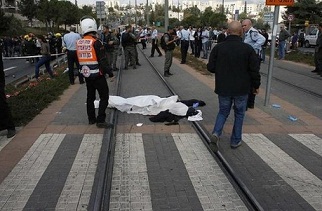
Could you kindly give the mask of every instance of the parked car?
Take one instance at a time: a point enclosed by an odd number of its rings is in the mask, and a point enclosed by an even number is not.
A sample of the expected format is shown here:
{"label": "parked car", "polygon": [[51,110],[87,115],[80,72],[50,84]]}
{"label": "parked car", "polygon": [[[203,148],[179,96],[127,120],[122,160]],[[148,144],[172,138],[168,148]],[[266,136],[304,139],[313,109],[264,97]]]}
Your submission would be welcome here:
{"label": "parked car", "polygon": [[319,31],[318,28],[312,28],[309,32],[305,37],[304,47],[305,46],[306,48],[310,48],[309,47],[317,45],[317,40]]}

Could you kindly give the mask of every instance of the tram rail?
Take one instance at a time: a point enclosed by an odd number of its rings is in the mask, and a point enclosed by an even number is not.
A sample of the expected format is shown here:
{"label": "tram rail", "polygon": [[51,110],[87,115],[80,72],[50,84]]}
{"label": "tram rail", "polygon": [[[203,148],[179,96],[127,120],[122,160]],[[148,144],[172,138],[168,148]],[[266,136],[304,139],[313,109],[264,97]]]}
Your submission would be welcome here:
{"label": "tram rail", "polygon": [[[211,144],[212,137],[208,132],[203,125],[197,122],[192,122],[194,129],[216,161],[228,177],[233,186],[236,190],[245,204],[249,210],[264,210],[260,204],[251,192],[235,172],[231,166],[220,152],[218,149],[217,145]],[[104,160],[106,161],[104,165],[104,170],[102,170],[99,178],[99,182],[98,189],[95,196],[95,201],[90,208],[90,210],[98,211],[101,210],[109,210],[109,200],[111,188],[113,169],[113,165],[115,145],[115,128],[110,130],[106,134],[109,139],[108,148],[104,153]],[[153,70],[159,77],[172,95],[177,95],[175,91],[166,80],[149,59],[144,55],[145,59],[146,59]],[[122,61],[124,61],[123,57],[119,63],[119,67],[120,71],[117,77],[117,88],[116,92],[118,96],[120,93],[120,89],[122,82]],[[110,120],[116,127],[118,119],[118,112],[114,109],[111,114]],[[142,55],[143,54],[142,50],[139,51]]]}

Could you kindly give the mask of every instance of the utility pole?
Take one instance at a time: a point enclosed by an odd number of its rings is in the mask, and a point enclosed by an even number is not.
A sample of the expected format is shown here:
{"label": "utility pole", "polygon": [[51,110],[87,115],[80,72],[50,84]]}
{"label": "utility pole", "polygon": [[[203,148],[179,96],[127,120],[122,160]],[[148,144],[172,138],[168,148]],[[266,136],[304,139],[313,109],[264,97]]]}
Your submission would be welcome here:
{"label": "utility pole", "polygon": [[146,17],[147,15],[146,20],[146,26],[149,26],[149,9],[148,0],[147,0],[146,7]]}
{"label": "utility pole", "polygon": [[222,0],[222,13],[224,16],[224,0]]}
{"label": "utility pole", "polygon": [[168,9],[169,5],[168,0],[165,0],[165,9],[164,7],[165,13],[165,24],[164,22],[165,32],[167,32],[168,31],[169,21]]}

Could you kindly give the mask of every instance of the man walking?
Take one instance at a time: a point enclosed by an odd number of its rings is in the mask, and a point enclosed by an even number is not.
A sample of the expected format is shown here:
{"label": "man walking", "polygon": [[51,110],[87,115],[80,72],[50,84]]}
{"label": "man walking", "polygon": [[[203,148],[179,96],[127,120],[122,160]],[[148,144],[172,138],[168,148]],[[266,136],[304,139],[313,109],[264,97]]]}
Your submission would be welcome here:
{"label": "man walking", "polygon": [[[76,27],[72,26],[71,25],[70,32],[64,35],[63,37],[63,41],[62,46],[63,44],[63,49],[65,49],[67,54],[68,63],[69,75],[69,80],[71,85],[75,84],[74,83],[75,78],[74,69],[74,64],[76,64],[77,70],[78,72],[80,69],[80,68],[76,52],[76,44],[77,40],[81,39],[81,36],[77,33],[76,32]],[[79,81],[80,85],[84,83],[84,79],[82,74],[78,73]]]}
{"label": "man walking", "polygon": [[152,40],[152,44],[151,53],[150,57],[154,57],[154,55],[155,49],[158,53],[160,58],[162,55],[162,54],[159,48],[158,47],[158,32],[156,28],[154,27],[156,26],[152,26],[152,34],[151,36]]}
{"label": "man walking", "polygon": [[190,36],[190,32],[187,29],[187,27],[182,27],[181,25],[180,29],[181,28],[179,35],[181,36],[179,36],[181,40],[181,63],[179,64],[186,64],[187,52],[188,52]]}
{"label": "man walking", "polygon": [[214,139],[218,142],[222,132],[223,128],[232,106],[233,106],[235,119],[230,141],[230,145],[232,148],[236,148],[240,146],[242,142],[242,132],[243,122],[245,114],[249,89],[253,86],[253,93],[257,94],[260,83],[260,76],[259,72],[260,66],[257,55],[251,46],[242,42],[241,36],[242,32],[242,25],[237,21],[232,21],[228,27],[228,35],[225,41],[215,46],[211,52],[207,66],[208,71],[215,73],[215,93],[218,94],[219,104],[219,112],[218,112],[214,128],[212,132]]}

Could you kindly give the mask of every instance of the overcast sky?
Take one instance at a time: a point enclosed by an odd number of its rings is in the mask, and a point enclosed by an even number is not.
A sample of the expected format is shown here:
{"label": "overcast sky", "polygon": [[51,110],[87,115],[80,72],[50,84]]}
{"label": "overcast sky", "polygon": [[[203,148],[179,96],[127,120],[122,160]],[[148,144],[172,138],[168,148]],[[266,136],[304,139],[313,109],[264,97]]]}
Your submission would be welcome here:
{"label": "overcast sky", "polygon": [[[77,1],[79,5],[88,4],[94,5],[96,4],[96,0],[77,0]],[[264,0],[246,0],[247,3],[257,3],[261,2],[263,3],[266,1]],[[140,3],[146,3],[146,0],[137,0],[138,5]],[[130,1],[128,0],[120,0],[121,4],[126,3],[127,3]],[[237,0],[224,0],[224,2],[232,2]],[[220,3],[223,1],[221,0],[217,0],[218,3]],[[130,0],[131,1],[134,5],[135,0]],[[71,1],[73,3],[75,3],[75,0],[68,0]],[[174,0],[174,2],[177,2],[177,0]],[[180,3],[181,0],[179,0]],[[245,0],[243,0],[244,3]],[[148,0],[151,1],[153,0]]]}

